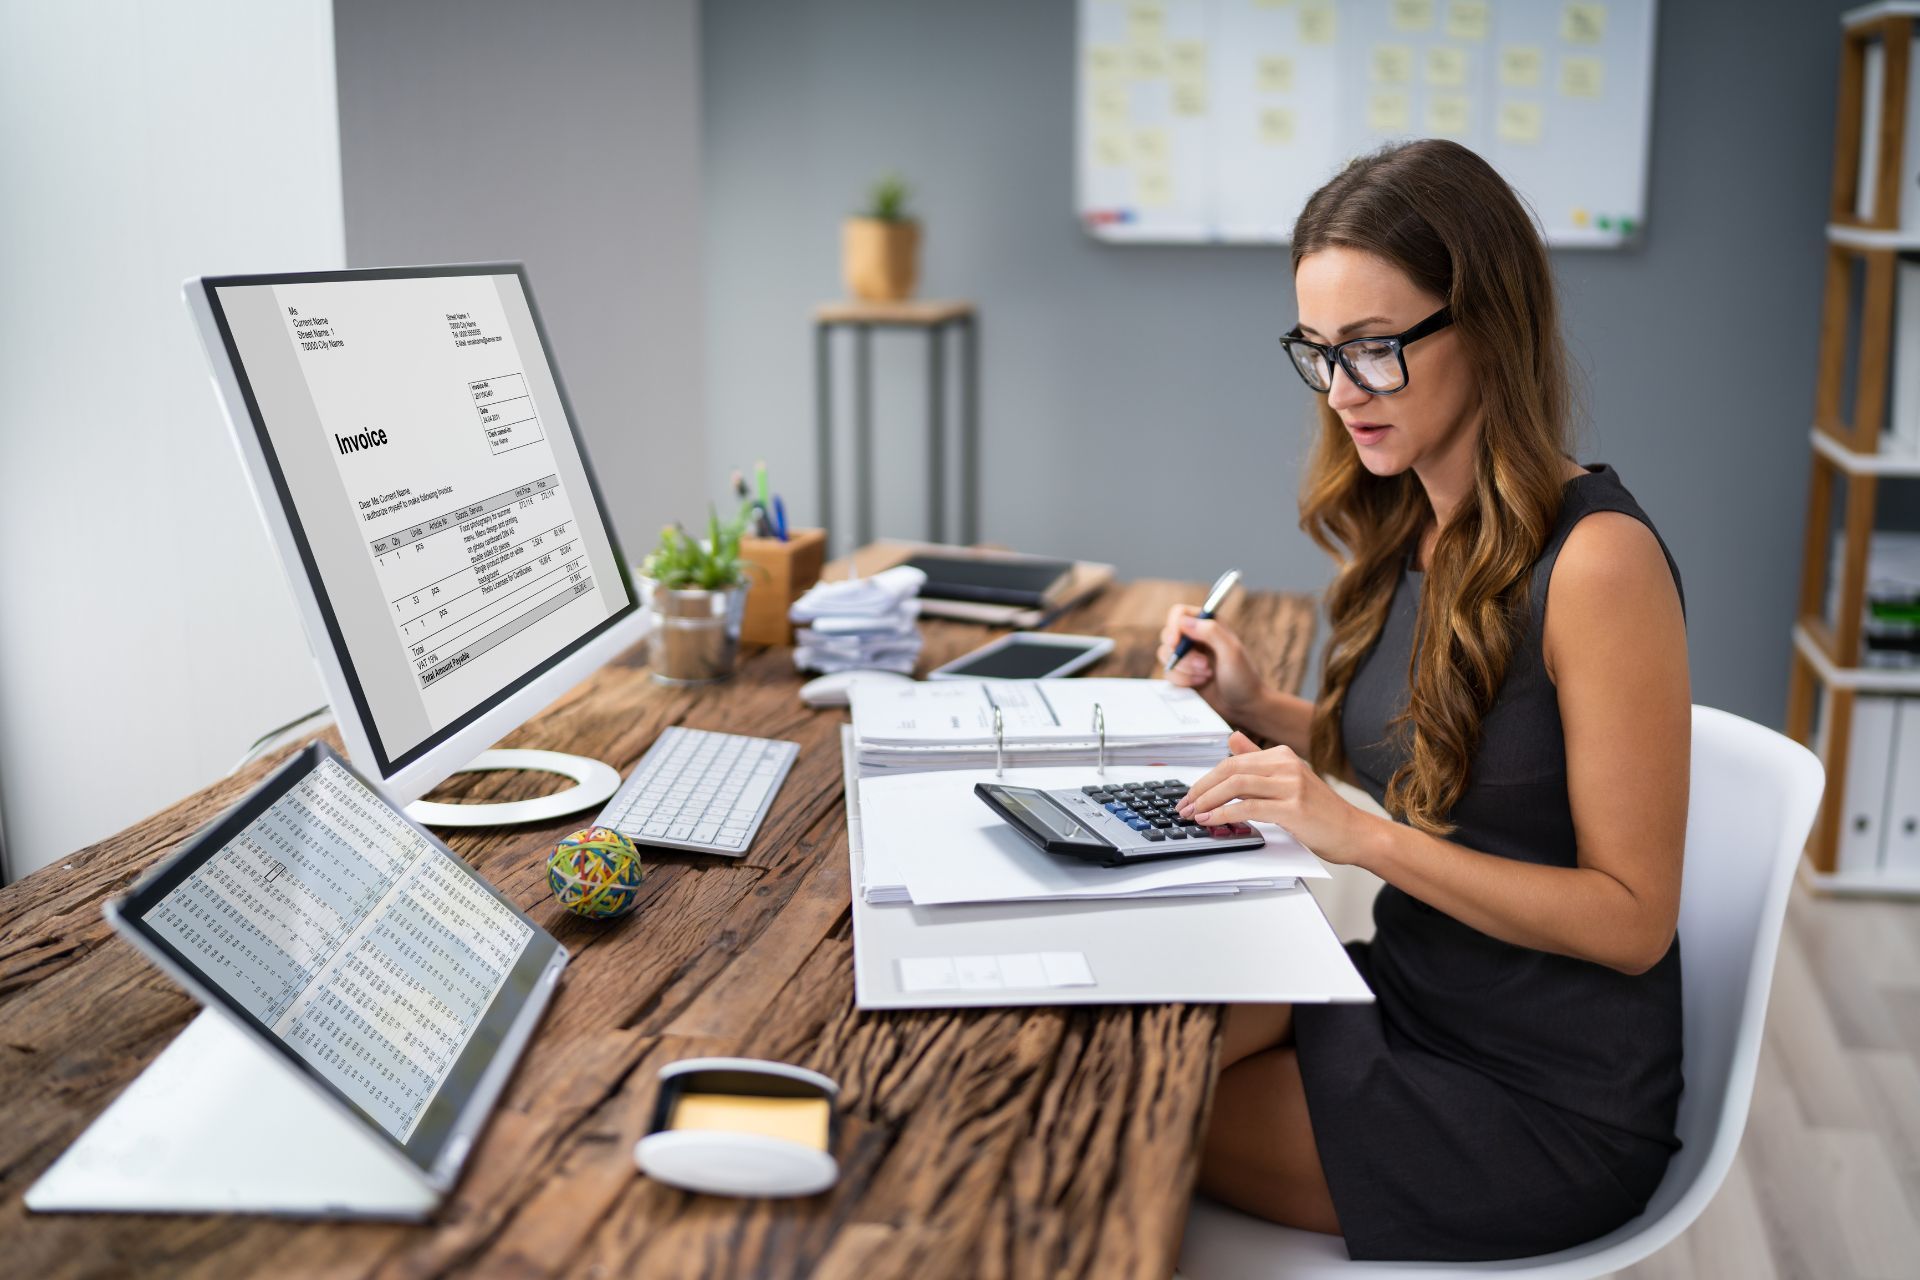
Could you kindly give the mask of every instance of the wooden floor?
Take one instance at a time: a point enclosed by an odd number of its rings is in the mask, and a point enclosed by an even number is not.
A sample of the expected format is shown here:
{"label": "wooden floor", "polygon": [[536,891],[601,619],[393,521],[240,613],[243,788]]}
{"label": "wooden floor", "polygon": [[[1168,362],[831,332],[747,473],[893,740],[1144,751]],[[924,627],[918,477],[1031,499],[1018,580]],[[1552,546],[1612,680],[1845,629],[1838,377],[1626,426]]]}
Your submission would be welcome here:
{"label": "wooden floor", "polygon": [[[1920,903],[1826,897],[1795,886],[1778,960],[1750,1119],[1734,1167],[1714,1200],[1688,1232],[1617,1280],[1913,1280],[1920,1275]],[[1336,880],[1314,891],[1343,939],[1370,936],[1370,904],[1379,882],[1365,872],[1335,867]]]}

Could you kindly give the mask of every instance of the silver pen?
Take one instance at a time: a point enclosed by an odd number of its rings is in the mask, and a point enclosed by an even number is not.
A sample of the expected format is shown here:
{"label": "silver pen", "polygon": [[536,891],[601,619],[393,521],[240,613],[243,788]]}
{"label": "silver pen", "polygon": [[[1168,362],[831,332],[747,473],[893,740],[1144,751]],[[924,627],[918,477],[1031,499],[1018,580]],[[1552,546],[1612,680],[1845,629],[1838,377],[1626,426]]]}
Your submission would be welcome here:
{"label": "silver pen", "polygon": [[[1229,570],[1220,576],[1208,594],[1199,615],[1200,619],[1211,619],[1226,597],[1237,584],[1242,572],[1236,568]],[[1191,650],[1193,642],[1190,636],[1182,635],[1164,669],[1169,672]]]}

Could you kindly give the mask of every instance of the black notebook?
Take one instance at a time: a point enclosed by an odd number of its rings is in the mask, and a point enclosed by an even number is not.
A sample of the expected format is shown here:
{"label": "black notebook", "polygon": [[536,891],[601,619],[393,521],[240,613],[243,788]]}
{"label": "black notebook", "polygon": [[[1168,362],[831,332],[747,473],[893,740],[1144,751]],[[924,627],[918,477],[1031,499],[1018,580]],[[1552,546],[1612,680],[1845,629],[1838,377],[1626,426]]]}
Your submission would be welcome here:
{"label": "black notebook", "polygon": [[1034,608],[1044,607],[1073,570],[1072,561],[1034,558],[991,558],[919,553],[903,562],[924,571],[928,578],[919,595],[929,598],[970,601]]}

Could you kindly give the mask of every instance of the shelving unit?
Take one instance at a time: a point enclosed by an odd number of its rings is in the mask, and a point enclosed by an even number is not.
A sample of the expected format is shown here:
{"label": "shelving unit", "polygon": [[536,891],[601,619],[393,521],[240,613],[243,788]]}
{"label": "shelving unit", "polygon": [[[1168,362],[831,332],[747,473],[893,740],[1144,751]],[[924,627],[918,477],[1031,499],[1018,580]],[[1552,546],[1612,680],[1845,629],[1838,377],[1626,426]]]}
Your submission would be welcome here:
{"label": "shelving unit", "polygon": [[[1837,871],[1836,864],[1855,697],[1862,693],[1920,694],[1920,670],[1886,670],[1860,667],[1869,548],[1880,481],[1920,478],[1920,458],[1883,455],[1878,449],[1890,391],[1897,265],[1902,252],[1920,253],[1920,236],[1902,232],[1900,206],[1912,40],[1920,3],[1879,3],[1844,14],[1840,82],[1805,539],[1787,710],[1787,731],[1794,739],[1822,751],[1828,779],[1822,810],[1808,843],[1802,876],[1812,886],[1832,892],[1920,893],[1920,876]],[[1873,169],[1872,217],[1860,218],[1855,207],[1861,171],[1866,52],[1876,42],[1882,47],[1881,99]],[[1840,489],[1842,544],[1834,617],[1826,615],[1835,489]],[[1855,274],[1860,275],[1859,328],[1850,418],[1845,412],[1849,319],[1855,310]],[[1822,742],[1814,742],[1815,701],[1825,694]]]}

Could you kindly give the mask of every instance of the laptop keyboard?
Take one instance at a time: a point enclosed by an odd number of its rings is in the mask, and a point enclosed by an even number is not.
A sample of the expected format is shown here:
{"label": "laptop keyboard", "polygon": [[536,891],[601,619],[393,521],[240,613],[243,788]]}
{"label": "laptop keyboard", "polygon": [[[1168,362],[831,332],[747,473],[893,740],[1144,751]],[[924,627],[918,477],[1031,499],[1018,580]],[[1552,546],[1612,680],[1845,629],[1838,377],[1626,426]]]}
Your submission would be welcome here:
{"label": "laptop keyboard", "polygon": [[798,743],[671,726],[663,731],[597,818],[596,824],[613,828],[638,843],[732,856],[742,855],[749,846],[798,752]]}

